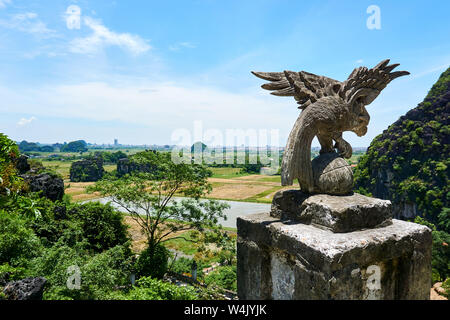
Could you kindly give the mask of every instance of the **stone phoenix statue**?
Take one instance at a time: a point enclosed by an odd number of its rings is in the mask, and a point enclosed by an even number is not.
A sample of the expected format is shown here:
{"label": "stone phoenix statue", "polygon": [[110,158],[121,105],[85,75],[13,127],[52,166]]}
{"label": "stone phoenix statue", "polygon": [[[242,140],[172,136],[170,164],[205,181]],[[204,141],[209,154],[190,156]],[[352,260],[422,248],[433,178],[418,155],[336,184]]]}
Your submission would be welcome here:
{"label": "stone phoenix statue", "polygon": [[[282,185],[292,185],[294,179],[298,179],[302,191],[306,193],[323,193],[341,195],[351,192],[353,181],[353,175],[347,163],[342,157],[350,158],[352,154],[352,146],[342,138],[342,132],[351,131],[360,136],[365,135],[370,118],[365,106],[370,104],[391,81],[401,76],[408,75],[407,71],[390,72],[400,64],[388,65],[390,60],[386,59],[371,69],[364,67],[355,68],[348,78],[342,82],[329,78],[302,71],[298,72],[289,71],[279,72],[252,72],[255,76],[271,82],[263,84],[262,88],[273,91],[272,94],[278,96],[293,96],[302,110],[289,136],[282,163]],[[311,162],[310,158],[312,140],[316,135],[321,146],[320,156]]]}

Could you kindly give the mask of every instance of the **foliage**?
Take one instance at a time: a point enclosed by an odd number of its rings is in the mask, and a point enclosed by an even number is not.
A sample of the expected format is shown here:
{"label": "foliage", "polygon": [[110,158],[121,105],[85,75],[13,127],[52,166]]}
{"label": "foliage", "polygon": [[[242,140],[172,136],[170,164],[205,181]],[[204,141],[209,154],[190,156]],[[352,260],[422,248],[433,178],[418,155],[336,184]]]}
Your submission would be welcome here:
{"label": "foliage", "polygon": [[442,287],[445,291],[445,296],[450,299],[450,278],[448,278],[443,282]]}
{"label": "foliage", "polygon": [[92,182],[100,180],[104,176],[103,159],[100,157],[96,158],[93,158],[89,160],[78,161],[71,164],[70,171],[70,182]]}
{"label": "foliage", "polygon": [[[84,249],[82,245],[78,245],[71,247],[61,244],[57,244],[50,248],[46,249],[42,255],[32,261],[31,273],[37,275],[43,276],[48,280],[48,285],[44,293],[44,299],[51,300],[72,300],[103,299],[117,286],[126,285],[129,281],[131,258],[131,252],[128,247],[120,246],[115,247],[96,255],[91,255]],[[70,276],[74,274],[70,272],[69,267],[78,267],[80,272],[81,279],[80,288],[71,288],[67,285],[71,280]]]}
{"label": "foliage", "polygon": [[4,210],[0,210],[0,264],[8,263],[10,266],[15,267],[23,265],[27,265],[28,260],[38,255],[41,250],[41,245],[39,240],[34,233],[32,229],[27,226],[27,222],[25,218],[13,213],[8,213]]}
{"label": "foliage", "polygon": [[102,204],[98,202],[91,202],[93,203],[77,204],[72,204],[68,209],[68,215],[71,220],[80,222],[81,227],[83,231],[83,235],[89,242],[93,250],[99,252],[113,247],[117,245],[122,245],[129,241],[127,227],[123,222],[123,214],[115,209],[109,204]]}
{"label": "foliage", "polygon": [[11,266],[7,263],[3,264],[0,264],[0,288],[2,283],[7,283],[10,281],[15,281],[23,279],[27,276],[27,270],[23,267],[13,267]]}
{"label": "foliage", "polygon": [[[170,271],[180,274],[190,274],[192,271],[192,267],[194,260],[189,258],[183,257],[178,257],[170,266]],[[203,271],[202,271],[206,266],[200,259],[199,261],[195,260],[195,262],[197,265],[197,278],[203,278]]]}
{"label": "foliage", "polygon": [[[225,218],[223,211],[229,205],[213,200],[200,200],[201,196],[210,191],[211,187],[207,179],[211,173],[205,166],[171,162],[171,153],[143,152],[133,156],[133,160],[151,169],[147,172],[134,172],[121,178],[110,177],[98,182],[87,190],[90,192],[97,191],[110,199],[114,203],[126,210],[141,228],[147,238],[150,260],[159,244],[169,240],[169,236],[178,232],[194,229],[204,232],[218,230],[217,223],[219,218]],[[190,197],[180,200],[173,200],[175,194]]]}
{"label": "foliage", "polygon": [[19,150],[17,144],[13,141],[9,139],[6,135],[0,133],[0,197],[4,197],[18,192],[23,188],[23,180],[17,176],[17,170],[15,166],[15,162],[19,155]]}
{"label": "foliage", "polygon": [[[223,231],[224,232],[206,233],[193,233],[191,238],[195,239],[196,244],[198,253],[201,253],[205,256],[214,256],[219,263],[223,265],[233,265],[236,261],[236,235],[229,232]],[[210,242],[215,244],[215,249],[211,250],[209,247]]]}
{"label": "foliage", "polygon": [[78,141],[73,141],[63,145],[60,147],[60,151],[63,152],[84,152],[88,151],[87,144],[84,140],[76,140]]}
{"label": "foliage", "polygon": [[449,187],[450,147],[448,140],[450,129],[450,105],[446,96],[450,91],[450,68],[444,72],[433,86],[424,101],[399,119],[380,135],[373,140],[365,155],[361,157],[359,163],[354,172],[355,180],[355,191],[392,201],[394,205],[410,204],[416,206],[419,214],[443,230],[448,230],[448,211],[443,211],[448,205],[450,191]]}
{"label": "foliage", "polygon": [[450,241],[450,234],[442,231],[433,231],[432,234],[433,239],[432,256],[432,268],[437,271],[440,276],[440,280],[443,280],[450,276],[450,247],[449,249]]}
{"label": "foliage", "polygon": [[49,145],[41,146],[39,144],[25,141],[24,139],[19,145],[19,150],[22,152],[36,151],[37,152],[54,152],[54,147]]}
{"label": "foliage", "polygon": [[428,227],[432,230],[432,257],[433,281],[442,281],[450,276],[450,234],[443,231],[438,231],[435,225],[431,223],[420,217],[416,217],[415,222],[424,225]]}
{"label": "foliage", "polygon": [[101,156],[104,162],[107,163],[117,164],[117,162],[121,159],[127,158],[127,154],[119,150],[120,151],[112,152],[95,152],[94,156],[92,157],[96,157]]}
{"label": "foliage", "polygon": [[443,231],[450,234],[450,208],[443,208],[441,212],[438,216],[438,227]]}
{"label": "foliage", "polygon": [[167,270],[168,266],[169,251],[162,245],[157,245],[151,253],[150,246],[141,252],[139,257],[135,265],[135,270],[137,278],[144,277],[150,277],[160,279],[162,279]]}
{"label": "foliage", "polygon": [[381,198],[391,200],[395,206],[401,207],[405,204],[416,207],[418,215],[414,222],[426,225],[432,229],[433,246],[432,251],[433,281],[444,280],[449,276],[450,264],[450,214],[449,207],[450,191],[449,187],[450,149],[448,141],[450,130],[450,105],[448,101],[448,95],[450,91],[450,68],[448,68],[430,90],[424,101],[401,117],[380,135],[373,140],[365,155],[361,157],[354,173],[355,179],[355,191]]}
{"label": "foliage", "polygon": [[42,208],[39,203],[40,198],[39,193],[22,194],[14,193],[7,196],[0,197],[0,204],[5,211],[17,214],[33,219],[40,216]]}
{"label": "foliage", "polygon": [[116,300],[195,300],[199,298],[193,287],[179,287],[173,284],[172,284],[148,277],[143,277],[138,280],[133,288],[127,292],[114,292],[109,295],[107,299]]}
{"label": "foliage", "polygon": [[103,204],[96,202],[81,204],[74,203],[69,205],[62,202],[51,203],[50,201],[42,199],[40,205],[46,208],[42,215],[32,223],[32,227],[46,246],[51,246],[59,241],[65,244],[72,246],[81,241],[85,240],[86,248],[95,252],[100,252],[109,249],[118,245],[125,245],[129,240],[127,229],[128,228],[123,222],[123,214],[116,210],[110,204]]}
{"label": "foliage", "polygon": [[237,292],[237,271],[236,266],[222,266],[212,272],[205,277],[205,283],[209,285],[214,285],[233,291]]}
{"label": "foliage", "polygon": [[43,163],[40,161],[36,159],[28,159],[27,161],[30,166],[30,169],[34,172],[38,174],[48,171],[48,169],[44,167]]}

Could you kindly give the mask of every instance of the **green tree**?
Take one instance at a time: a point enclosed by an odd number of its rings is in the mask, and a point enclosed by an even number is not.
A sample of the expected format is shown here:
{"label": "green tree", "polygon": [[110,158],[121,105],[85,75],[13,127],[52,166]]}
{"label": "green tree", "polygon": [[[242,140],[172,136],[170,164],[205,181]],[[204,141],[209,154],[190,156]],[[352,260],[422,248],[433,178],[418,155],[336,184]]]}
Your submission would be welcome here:
{"label": "green tree", "polygon": [[68,209],[68,216],[70,220],[78,222],[83,232],[83,237],[87,239],[92,249],[98,253],[118,245],[123,245],[129,240],[128,236],[127,225],[123,223],[123,214],[115,209],[109,204],[103,204],[96,202],[91,203],[79,204],[71,204]]}
{"label": "green tree", "polygon": [[38,237],[34,234],[32,229],[27,226],[27,222],[25,218],[14,213],[8,213],[0,209],[0,265],[7,263],[12,266],[21,266],[28,263],[28,260],[38,255],[41,249],[41,245]]}
{"label": "green tree", "polygon": [[23,186],[22,179],[17,176],[17,170],[15,166],[15,162],[19,155],[19,150],[17,144],[5,135],[0,132],[0,197],[14,193],[21,189]]}
{"label": "green tree", "polygon": [[60,147],[60,151],[63,152],[84,152],[88,151],[87,147],[87,143],[83,140],[76,140],[78,141],[73,141]]}
{"label": "green tree", "polygon": [[[89,188],[90,193],[96,191],[109,198],[109,200],[125,210],[141,228],[147,239],[149,261],[153,260],[157,246],[168,240],[171,235],[189,230],[197,230],[205,233],[210,232],[217,232],[221,229],[217,224],[219,218],[226,218],[223,211],[228,205],[217,201],[199,199],[212,189],[207,179],[211,173],[205,166],[192,164],[177,164],[172,162],[170,153],[150,152],[140,159],[149,167],[154,169],[149,172],[134,172],[121,178],[109,177],[97,183]],[[174,195],[185,196],[182,200],[174,199]],[[174,237],[191,241],[181,236]]]}
{"label": "green tree", "polygon": [[214,271],[205,277],[205,283],[209,285],[215,285],[233,291],[237,291],[237,270],[236,266],[223,266]]}

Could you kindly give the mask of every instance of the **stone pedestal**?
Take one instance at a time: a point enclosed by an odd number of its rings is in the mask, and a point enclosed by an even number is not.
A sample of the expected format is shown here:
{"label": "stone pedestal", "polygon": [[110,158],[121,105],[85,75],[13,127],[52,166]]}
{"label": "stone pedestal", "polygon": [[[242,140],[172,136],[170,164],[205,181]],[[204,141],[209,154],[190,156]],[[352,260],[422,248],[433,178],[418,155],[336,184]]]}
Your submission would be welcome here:
{"label": "stone pedestal", "polygon": [[270,215],[285,221],[295,221],[308,224],[312,224],[318,227],[328,229],[334,232],[350,232],[365,229],[379,227],[388,225],[392,223],[392,213],[390,201],[365,196],[355,193],[351,195],[341,196],[336,196],[324,194],[319,194],[310,196],[303,193],[299,190],[283,190],[276,193],[273,199]]}
{"label": "stone pedestal", "polygon": [[[275,196],[271,214],[267,213],[239,217],[237,221],[238,232],[237,259],[238,294],[240,299],[414,299],[429,299],[431,272],[431,230],[425,226],[398,220],[392,220],[386,212],[390,210],[390,203],[379,202],[375,207],[362,200],[359,205],[344,201],[344,205],[334,206],[332,201],[310,199],[314,205],[302,202],[304,206],[296,201],[289,203],[283,202],[284,208],[277,207]],[[348,215],[367,216],[370,226],[365,225],[360,221],[353,224],[339,222],[350,221]],[[305,208],[315,209],[317,214],[304,212]],[[298,193],[290,193],[292,197],[302,198]],[[304,218],[294,219],[296,214]]]}

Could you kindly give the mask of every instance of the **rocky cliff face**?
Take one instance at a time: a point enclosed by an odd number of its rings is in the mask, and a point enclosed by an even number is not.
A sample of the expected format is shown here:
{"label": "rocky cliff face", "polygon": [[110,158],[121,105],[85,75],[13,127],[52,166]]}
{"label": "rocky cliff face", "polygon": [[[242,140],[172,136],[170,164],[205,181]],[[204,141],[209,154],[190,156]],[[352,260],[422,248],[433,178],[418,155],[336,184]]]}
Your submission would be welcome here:
{"label": "rocky cliff face", "polygon": [[46,279],[42,277],[35,278],[28,278],[21,280],[17,281],[13,281],[6,284],[3,290],[3,294],[5,295],[7,300],[42,300],[43,296],[44,287],[46,282]]}
{"label": "rocky cliff face", "polygon": [[128,158],[123,158],[118,160],[117,165],[117,176],[121,177],[127,174],[129,174],[135,171],[142,172],[151,172],[157,169],[155,168],[157,167],[150,165],[147,161],[142,161],[142,157],[144,159],[157,153],[152,150],[146,150],[145,152],[141,152],[132,156]]}
{"label": "rocky cliff face", "polygon": [[380,135],[373,140],[366,154],[361,159],[355,171],[355,191],[371,195],[383,199],[390,199],[393,203],[394,218],[405,219],[411,219],[418,215],[425,216],[431,221],[436,221],[436,217],[444,207],[448,207],[450,155],[449,141],[450,137],[450,68],[444,72],[433,86],[424,101],[401,117]]}
{"label": "rocky cliff face", "polygon": [[103,177],[104,173],[103,162],[102,158],[98,157],[100,158],[79,161],[72,163],[70,171],[70,182],[94,182],[99,180]]}
{"label": "rocky cliff face", "polygon": [[42,196],[46,197],[51,200],[54,201],[62,200],[64,193],[64,184],[63,179],[55,175],[48,173],[43,173],[36,175],[30,174],[26,174],[21,176],[28,184],[31,192],[42,192]]}

